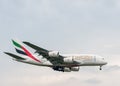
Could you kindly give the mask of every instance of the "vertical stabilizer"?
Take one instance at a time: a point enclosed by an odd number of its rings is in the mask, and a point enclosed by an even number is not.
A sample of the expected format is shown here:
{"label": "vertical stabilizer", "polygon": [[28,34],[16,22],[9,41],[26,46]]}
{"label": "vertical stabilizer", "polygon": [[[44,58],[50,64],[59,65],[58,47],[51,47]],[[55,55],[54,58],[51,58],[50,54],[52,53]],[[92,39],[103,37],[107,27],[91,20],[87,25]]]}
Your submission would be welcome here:
{"label": "vertical stabilizer", "polygon": [[12,40],[13,43],[15,47],[16,52],[20,54],[26,55],[32,59],[38,62],[41,62],[29,52],[20,41],[16,40]]}

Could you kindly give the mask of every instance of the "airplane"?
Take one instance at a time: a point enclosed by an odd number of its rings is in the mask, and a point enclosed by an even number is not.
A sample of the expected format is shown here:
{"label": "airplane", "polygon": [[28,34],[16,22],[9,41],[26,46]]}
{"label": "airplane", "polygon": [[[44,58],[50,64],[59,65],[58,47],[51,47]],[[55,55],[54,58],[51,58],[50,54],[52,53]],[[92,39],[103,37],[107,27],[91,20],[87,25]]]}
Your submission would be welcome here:
{"label": "airplane", "polygon": [[[25,42],[15,41],[17,40],[12,40],[14,46],[16,51],[19,55],[16,55],[12,53],[7,52],[3,52],[6,54],[14,58],[12,59],[19,62],[21,62],[26,63],[39,66],[49,67],[56,71],[64,72],[79,71],[80,67],[83,66],[97,66],[101,67],[98,69],[102,70],[102,66],[107,64],[107,63],[104,59],[103,57],[97,55],[87,54],[60,54],[58,53],[60,52],[56,51],[47,50],[36,45],[29,42],[23,41]],[[35,53],[33,54],[27,49],[26,49],[24,45],[26,45],[34,49],[35,51]]]}

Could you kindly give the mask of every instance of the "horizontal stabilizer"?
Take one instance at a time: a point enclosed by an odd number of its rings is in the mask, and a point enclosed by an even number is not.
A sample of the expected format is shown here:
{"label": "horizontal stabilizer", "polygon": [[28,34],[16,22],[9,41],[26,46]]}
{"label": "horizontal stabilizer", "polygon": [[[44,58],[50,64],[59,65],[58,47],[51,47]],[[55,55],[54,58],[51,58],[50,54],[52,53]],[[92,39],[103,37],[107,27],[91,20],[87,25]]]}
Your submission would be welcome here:
{"label": "horizontal stabilizer", "polygon": [[23,60],[25,60],[25,58],[23,58],[14,54],[6,52],[3,52],[6,54],[16,59]]}

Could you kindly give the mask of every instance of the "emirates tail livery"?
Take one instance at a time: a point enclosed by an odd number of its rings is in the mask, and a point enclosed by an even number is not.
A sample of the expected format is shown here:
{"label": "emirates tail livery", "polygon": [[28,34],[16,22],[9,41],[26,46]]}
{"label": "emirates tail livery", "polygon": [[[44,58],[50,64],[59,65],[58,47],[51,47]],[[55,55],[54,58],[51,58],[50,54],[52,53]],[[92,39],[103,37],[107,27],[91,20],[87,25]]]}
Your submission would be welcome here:
{"label": "emirates tail livery", "polygon": [[[99,66],[100,68],[100,70],[102,70],[102,66],[107,64],[106,60],[105,62],[104,59],[104,58],[100,56],[96,55],[82,54],[67,54],[65,55],[61,54],[60,55],[58,51],[50,51],[37,46],[33,44],[28,42],[24,42],[22,43],[18,41],[14,40],[12,40],[13,43],[15,47],[16,52],[20,55],[16,55],[8,52],[3,52],[6,54],[12,57],[16,61],[30,64],[35,65],[49,67],[56,71],[68,72],[75,71],[79,71],[81,65],[82,66]],[[24,44],[34,49],[35,51],[35,53],[33,54],[28,50],[27,50],[23,44]]]}

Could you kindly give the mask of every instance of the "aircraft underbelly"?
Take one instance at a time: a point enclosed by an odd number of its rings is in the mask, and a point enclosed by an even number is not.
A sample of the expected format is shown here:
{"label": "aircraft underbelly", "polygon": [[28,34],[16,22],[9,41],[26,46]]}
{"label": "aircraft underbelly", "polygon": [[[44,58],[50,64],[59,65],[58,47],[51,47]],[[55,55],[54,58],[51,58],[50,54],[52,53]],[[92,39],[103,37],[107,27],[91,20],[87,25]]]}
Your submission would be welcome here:
{"label": "aircraft underbelly", "polygon": [[87,62],[80,64],[80,66],[95,66],[104,65],[100,62]]}

